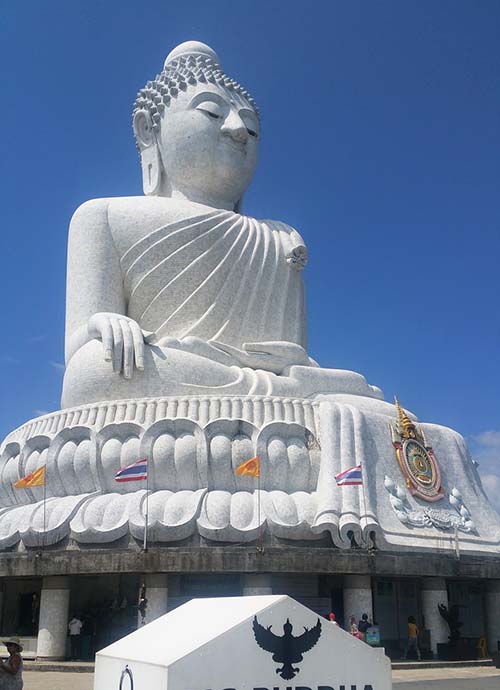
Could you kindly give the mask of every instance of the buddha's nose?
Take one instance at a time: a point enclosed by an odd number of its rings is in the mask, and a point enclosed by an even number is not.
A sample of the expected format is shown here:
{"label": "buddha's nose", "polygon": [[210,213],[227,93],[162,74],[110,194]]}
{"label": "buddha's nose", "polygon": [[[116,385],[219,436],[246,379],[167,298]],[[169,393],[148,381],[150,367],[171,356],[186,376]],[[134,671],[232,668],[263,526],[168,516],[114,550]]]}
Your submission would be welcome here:
{"label": "buddha's nose", "polygon": [[221,128],[222,133],[229,136],[236,141],[240,143],[245,143],[247,140],[249,135],[246,127],[243,121],[236,111],[231,110],[224,122]]}

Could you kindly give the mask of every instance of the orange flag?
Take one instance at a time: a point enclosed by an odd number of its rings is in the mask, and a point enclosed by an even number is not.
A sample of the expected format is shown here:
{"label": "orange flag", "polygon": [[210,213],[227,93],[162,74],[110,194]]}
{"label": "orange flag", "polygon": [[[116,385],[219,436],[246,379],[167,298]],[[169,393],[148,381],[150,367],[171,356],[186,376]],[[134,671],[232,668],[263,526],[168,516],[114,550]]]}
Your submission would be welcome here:
{"label": "orange flag", "polygon": [[235,470],[236,474],[240,476],[249,475],[255,477],[260,477],[260,460],[258,456],[255,457],[246,461],[245,461],[238,466]]}
{"label": "orange flag", "polygon": [[46,469],[46,465],[41,466],[41,467],[14,483],[14,488],[30,488],[38,486],[43,486],[45,483]]}

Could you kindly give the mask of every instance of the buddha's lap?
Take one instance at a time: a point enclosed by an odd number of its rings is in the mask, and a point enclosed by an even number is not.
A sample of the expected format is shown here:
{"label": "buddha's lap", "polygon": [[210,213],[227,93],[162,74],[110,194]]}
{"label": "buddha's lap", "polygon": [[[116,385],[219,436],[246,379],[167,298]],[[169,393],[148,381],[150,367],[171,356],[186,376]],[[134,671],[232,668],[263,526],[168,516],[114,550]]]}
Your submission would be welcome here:
{"label": "buddha's lap", "polygon": [[171,395],[186,394],[186,384],[197,385],[204,387],[228,385],[237,377],[231,368],[197,355],[179,350],[144,345],[144,371],[139,371],[134,367],[132,377],[127,380],[122,373],[114,372],[112,362],[105,361],[102,343],[93,339],[77,351],[67,365],[64,378],[62,400],[62,407],[70,407],[89,402]]}
{"label": "buddha's lap", "polygon": [[381,398],[380,393],[369,386],[362,375],[349,371],[303,366],[291,366],[284,375],[277,375],[267,371],[225,365],[194,353],[173,348],[145,345],[144,370],[140,371],[134,368],[132,377],[128,379],[114,370],[111,362],[105,361],[102,343],[93,339],[78,350],[68,363],[64,377],[62,401],[62,407],[72,407],[93,402],[152,397],[187,395],[270,395],[299,398],[306,398],[319,394],[365,396],[369,398]]}

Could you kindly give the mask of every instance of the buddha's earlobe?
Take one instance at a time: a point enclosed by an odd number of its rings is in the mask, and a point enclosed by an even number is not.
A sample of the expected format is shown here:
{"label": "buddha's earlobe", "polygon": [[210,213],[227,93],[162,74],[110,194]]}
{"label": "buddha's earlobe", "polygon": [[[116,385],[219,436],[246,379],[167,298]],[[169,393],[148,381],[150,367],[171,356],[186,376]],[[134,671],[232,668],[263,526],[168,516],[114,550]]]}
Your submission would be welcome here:
{"label": "buddha's earlobe", "polygon": [[161,162],[157,146],[155,144],[141,152],[141,159],[143,183],[143,190],[145,195],[158,195],[161,187]]}
{"label": "buddha's earlobe", "polygon": [[158,195],[161,187],[162,176],[161,161],[157,144],[156,137],[152,124],[149,112],[145,110],[139,110],[134,115],[134,119],[133,123],[136,140],[140,150],[143,182],[143,190],[145,195]]}

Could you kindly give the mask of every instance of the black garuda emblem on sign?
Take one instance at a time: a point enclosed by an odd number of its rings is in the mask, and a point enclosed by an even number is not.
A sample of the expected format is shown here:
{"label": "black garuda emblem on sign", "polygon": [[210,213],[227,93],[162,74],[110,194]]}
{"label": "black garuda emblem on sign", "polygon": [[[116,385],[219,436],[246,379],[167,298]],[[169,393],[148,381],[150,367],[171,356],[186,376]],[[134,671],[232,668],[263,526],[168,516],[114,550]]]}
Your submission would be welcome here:
{"label": "black garuda emblem on sign", "polygon": [[281,668],[276,669],[276,673],[279,673],[283,679],[288,680],[293,678],[301,669],[293,666],[294,663],[300,663],[303,659],[303,654],[313,648],[318,641],[321,635],[322,626],[319,617],[316,625],[310,629],[304,627],[305,632],[298,636],[293,636],[292,631],[293,627],[288,618],[283,626],[284,633],[282,636],[276,635],[271,631],[272,626],[265,627],[260,624],[255,616],[253,622],[253,629],[255,638],[258,645],[264,650],[273,654],[272,658],[275,662],[283,664]]}

